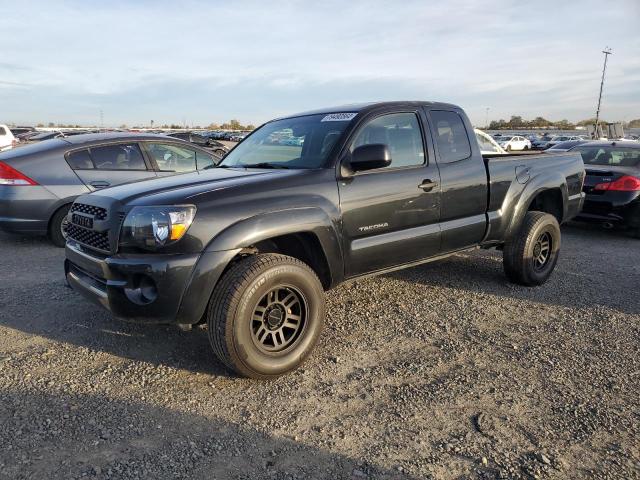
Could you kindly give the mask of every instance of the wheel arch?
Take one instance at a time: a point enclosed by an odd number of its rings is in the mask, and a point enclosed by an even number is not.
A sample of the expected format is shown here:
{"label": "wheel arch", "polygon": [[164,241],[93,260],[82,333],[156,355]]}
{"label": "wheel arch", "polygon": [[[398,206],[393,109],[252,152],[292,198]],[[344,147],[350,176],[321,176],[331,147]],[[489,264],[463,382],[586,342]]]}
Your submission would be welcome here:
{"label": "wheel arch", "polygon": [[256,253],[279,253],[296,258],[308,264],[319,277],[325,289],[330,289],[343,279],[343,256],[335,222],[322,210],[317,208],[301,208],[267,213],[248,218],[234,224],[224,230],[211,241],[205,250],[210,251],[239,250],[239,252],[229,264],[244,256]]}
{"label": "wheel arch", "polygon": [[511,218],[505,233],[505,239],[511,238],[519,229],[528,211],[537,210],[552,214],[561,224],[566,215],[566,210],[568,202],[568,191],[566,179],[560,172],[546,173],[532,177],[522,191],[512,211]]}

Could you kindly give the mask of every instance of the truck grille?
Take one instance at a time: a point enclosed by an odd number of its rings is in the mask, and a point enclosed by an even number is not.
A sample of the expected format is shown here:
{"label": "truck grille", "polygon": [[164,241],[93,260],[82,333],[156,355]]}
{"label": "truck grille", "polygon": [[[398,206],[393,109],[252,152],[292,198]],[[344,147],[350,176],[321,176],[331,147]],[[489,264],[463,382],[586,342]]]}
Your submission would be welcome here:
{"label": "truck grille", "polygon": [[107,211],[105,208],[84,204],[78,203],[74,203],[71,208],[71,212],[78,212],[93,215],[96,220],[105,220],[107,217]]}
{"label": "truck grille", "polygon": [[67,227],[66,232],[68,237],[88,246],[105,252],[109,252],[110,248],[108,232],[99,232],[83,228],[70,223]]}

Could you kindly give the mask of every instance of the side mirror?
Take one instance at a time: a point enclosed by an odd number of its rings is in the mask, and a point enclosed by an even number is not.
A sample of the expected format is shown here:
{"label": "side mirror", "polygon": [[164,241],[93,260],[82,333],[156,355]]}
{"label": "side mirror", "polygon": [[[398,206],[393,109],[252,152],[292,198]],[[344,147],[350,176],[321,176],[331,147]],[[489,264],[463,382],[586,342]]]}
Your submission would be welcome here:
{"label": "side mirror", "polygon": [[357,147],[352,153],[349,161],[348,162],[348,166],[352,172],[364,171],[386,167],[390,165],[392,161],[388,146],[385,144],[370,144]]}

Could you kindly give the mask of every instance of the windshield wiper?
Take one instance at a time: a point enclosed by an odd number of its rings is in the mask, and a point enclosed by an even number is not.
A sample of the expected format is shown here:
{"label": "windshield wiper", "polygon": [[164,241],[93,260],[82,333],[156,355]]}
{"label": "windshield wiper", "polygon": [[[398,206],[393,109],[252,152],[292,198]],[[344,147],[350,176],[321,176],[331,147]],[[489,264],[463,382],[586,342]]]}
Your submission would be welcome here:
{"label": "windshield wiper", "polygon": [[243,168],[250,168],[271,169],[289,169],[290,167],[283,165],[275,163],[263,162],[259,163],[253,164],[242,164],[238,165],[238,167]]}

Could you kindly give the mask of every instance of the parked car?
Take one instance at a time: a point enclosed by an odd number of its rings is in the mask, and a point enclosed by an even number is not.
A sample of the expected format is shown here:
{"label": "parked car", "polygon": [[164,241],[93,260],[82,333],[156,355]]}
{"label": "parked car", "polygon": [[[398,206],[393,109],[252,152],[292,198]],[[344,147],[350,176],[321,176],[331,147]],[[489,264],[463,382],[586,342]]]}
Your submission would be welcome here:
{"label": "parked car", "polygon": [[0,229],[25,234],[47,234],[55,245],[64,247],[66,225],[65,218],[73,201],[78,195],[126,182],[159,177],[209,168],[219,161],[210,152],[178,139],[145,134],[107,133],[80,135],[43,141],[22,147],[0,154]]}
{"label": "parked car", "polygon": [[[185,329],[206,320],[213,350],[225,365],[241,374],[256,378],[271,378],[296,368],[310,353],[321,333],[325,309],[323,291],[350,279],[409,266],[480,247],[504,249],[504,269],[510,281],[529,286],[545,283],[555,267],[560,247],[560,223],[575,216],[582,207],[584,168],[580,155],[573,153],[483,158],[466,114],[455,105],[427,102],[385,102],[309,112],[268,122],[229,152],[220,166],[200,175],[188,175],[120,186],[81,196],[73,203],[64,269],[68,283],[87,298],[112,311],[116,317],[140,322],[177,323]],[[273,144],[280,131],[304,138],[304,147]]]}
{"label": "parked car", "polygon": [[16,137],[21,141],[19,142],[28,142],[30,138],[31,138],[42,133],[42,132],[37,131],[33,130],[35,131],[31,131],[20,134]]}
{"label": "parked car", "polygon": [[532,149],[537,150],[543,150],[547,147],[547,143],[551,140],[552,136],[548,134],[545,134],[538,139],[539,140],[532,141]]}
{"label": "parked car", "polygon": [[531,142],[527,139],[525,137],[516,135],[517,136],[504,136],[500,137],[497,141],[501,148],[507,151],[516,151],[531,150]]}
{"label": "parked car", "polygon": [[640,145],[636,142],[612,142],[595,141],[573,147],[570,152],[577,152],[581,154],[585,165],[586,177],[584,184],[584,190],[586,198],[583,210],[578,219],[601,223],[607,226],[619,225],[628,228],[636,238],[640,238]]}
{"label": "parked car", "polygon": [[549,148],[544,150],[545,152],[550,153],[554,153],[568,151],[572,149],[573,147],[587,143],[590,140],[584,140],[570,140],[557,143]]}
{"label": "parked car", "polygon": [[0,152],[8,150],[12,148],[17,145],[18,141],[14,136],[12,132],[8,126],[0,124]]}
{"label": "parked car", "polygon": [[559,143],[569,141],[574,141],[587,140],[584,137],[576,135],[557,135],[559,136],[554,136],[548,141],[542,145],[541,149],[547,149],[552,147]]}
{"label": "parked car", "polygon": [[200,134],[193,132],[174,132],[167,135],[175,138],[179,138],[195,144],[203,148],[210,149],[217,157],[222,157],[228,153],[229,149],[223,144]]}
{"label": "parked car", "polygon": [[59,138],[64,138],[72,136],[86,134],[90,132],[83,130],[76,130],[74,131],[52,131],[40,132],[37,134],[29,137],[28,140],[30,142],[37,142]]}
{"label": "parked car", "polygon": [[247,135],[246,133],[238,133],[231,135],[229,138],[230,141],[239,142],[243,140]]}
{"label": "parked car", "polygon": [[36,130],[32,127],[10,127],[10,129],[12,133],[16,138],[21,138],[19,137],[23,134],[34,132]]}
{"label": "parked car", "polygon": [[482,131],[478,129],[474,129],[477,141],[480,147],[481,152],[483,155],[488,154],[507,154],[507,152],[489,135]]}

